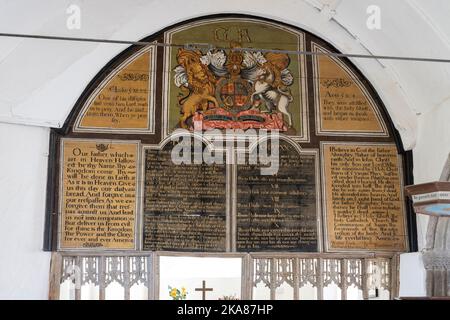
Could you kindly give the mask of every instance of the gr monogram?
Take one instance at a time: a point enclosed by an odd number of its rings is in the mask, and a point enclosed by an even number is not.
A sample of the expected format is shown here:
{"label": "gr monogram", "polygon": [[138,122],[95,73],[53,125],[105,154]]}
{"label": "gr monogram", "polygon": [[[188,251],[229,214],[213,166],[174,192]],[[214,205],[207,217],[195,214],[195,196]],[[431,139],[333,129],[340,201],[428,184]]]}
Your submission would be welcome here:
{"label": "gr monogram", "polygon": [[241,43],[251,43],[252,41],[249,35],[248,29],[244,28],[234,27],[227,28],[223,27],[219,27],[214,30],[214,37],[215,41],[224,41],[228,42],[233,41]]}

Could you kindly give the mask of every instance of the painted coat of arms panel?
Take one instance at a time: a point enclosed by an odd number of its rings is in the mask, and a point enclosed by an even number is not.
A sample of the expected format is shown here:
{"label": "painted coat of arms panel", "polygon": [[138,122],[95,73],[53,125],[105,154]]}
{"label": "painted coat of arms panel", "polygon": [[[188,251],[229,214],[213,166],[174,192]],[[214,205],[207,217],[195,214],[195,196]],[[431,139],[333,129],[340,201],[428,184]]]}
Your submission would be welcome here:
{"label": "painted coat of arms panel", "polygon": [[304,56],[295,54],[288,54],[277,50],[304,50],[304,33],[273,23],[249,19],[225,18],[221,19],[199,21],[165,32],[165,42],[173,44],[193,44],[183,48],[169,47],[165,48],[165,136],[178,128],[194,130],[227,129],[259,129],[278,130],[301,141],[308,141],[306,89],[306,70]]}

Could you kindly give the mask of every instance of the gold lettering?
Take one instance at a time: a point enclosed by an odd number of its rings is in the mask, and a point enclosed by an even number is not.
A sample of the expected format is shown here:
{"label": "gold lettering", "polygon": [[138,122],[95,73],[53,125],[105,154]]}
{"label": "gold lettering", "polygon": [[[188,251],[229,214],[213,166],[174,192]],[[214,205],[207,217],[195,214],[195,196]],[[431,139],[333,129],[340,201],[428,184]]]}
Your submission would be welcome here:
{"label": "gold lettering", "polygon": [[62,226],[60,244],[62,248],[78,248],[97,247],[113,249],[131,249],[135,247],[134,230],[136,195],[136,172],[137,144],[113,143],[104,144],[93,141],[69,140],[63,142],[63,159],[62,172],[63,176],[62,193]]}
{"label": "gold lettering", "polygon": [[233,27],[233,28],[218,27],[214,31],[214,40],[217,41],[223,41],[228,42],[235,41],[241,43],[251,43],[252,41],[250,37],[248,29],[246,28]]}
{"label": "gold lettering", "polygon": [[328,235],[331,248],[344,249],[366,249],[405,250],[405,239],[400,176],[396,146],[376,145],[325,145],[324,155],[326,190],[327,223]]}

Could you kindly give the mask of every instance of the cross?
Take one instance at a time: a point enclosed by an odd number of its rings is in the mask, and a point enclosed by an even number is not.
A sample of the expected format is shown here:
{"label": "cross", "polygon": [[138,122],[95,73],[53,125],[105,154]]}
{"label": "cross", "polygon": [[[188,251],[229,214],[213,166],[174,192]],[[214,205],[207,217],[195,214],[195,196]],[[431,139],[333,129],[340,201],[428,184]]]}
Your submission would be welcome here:
{"label": "cross", "polygon": [[206,282],[204,279],[202,282],[202,288],[195,288],[195,291],[201,291],[202,293],[202,300],[206,300],[206,291],[213,291],[213,288],[206,288]]}

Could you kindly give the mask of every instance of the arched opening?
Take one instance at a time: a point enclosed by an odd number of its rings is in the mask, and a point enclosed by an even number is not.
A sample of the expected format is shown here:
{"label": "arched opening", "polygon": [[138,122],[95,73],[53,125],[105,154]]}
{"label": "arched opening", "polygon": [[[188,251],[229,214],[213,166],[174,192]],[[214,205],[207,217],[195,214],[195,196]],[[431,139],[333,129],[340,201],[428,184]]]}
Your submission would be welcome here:
{"label": "arched opening", "polygon": [[[64,266],[79,266],[82,281],[112,277],[123,287],[123,298],[129,299],[133,281],[141,276],[149,299],[163,298],[161,284],[171,283],[166,274],[161,282],[159,270],[162,257],[185,259],[238,259],[241,275],[239,292],[214,292],[214,297],[237,296],[243,300],[255,297],[304,299],[353,298],[377,298],[381,289],[395,295],[396,259],[398,254],[415,248],[413,226],[407,217],[408,208],[403,193],[403,186],[411,178],[409,154],[405,152],[381,100],[368,82],[348,60],[328,55],[334,48],[313,34],[275,21],[240,15],[221,15],[192,20],[173,26],[145,39],[148,45],[129,47],[109,63],[88,86],[61,130],[53,130],[52,137],[56,147],[51,157],[48,210],[47,250],[59,250]],[[183,142],[192,154],[191,163],[178,159]],[[99,299],[107,298],[106,283],[98,280]],[[276,170],[265,174],[262,169],[276,163]],[[77,288],[74,297],[82,298],[82,289]]]}

